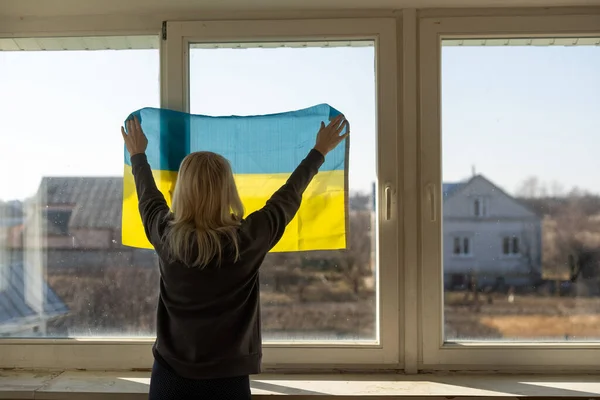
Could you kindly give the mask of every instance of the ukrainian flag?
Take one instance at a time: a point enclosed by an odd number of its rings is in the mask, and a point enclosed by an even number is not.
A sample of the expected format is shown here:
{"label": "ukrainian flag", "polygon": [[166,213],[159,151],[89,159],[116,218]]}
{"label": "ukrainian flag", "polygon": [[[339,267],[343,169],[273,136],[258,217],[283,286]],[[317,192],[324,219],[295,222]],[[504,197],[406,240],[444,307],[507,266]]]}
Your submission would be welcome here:
{"label": "ukrainian flag", "polygon": [[[297,166],[313,147],[321,121],[327,122],[340,113],[325,103],[302,110],[271,115],[216,117],[183,113],[165,109],[145,108],[131,114],[137,116],[148,139],[147,157],[158,187],[170,205],[180,163],[187,154],[197,151],[211,151],[222,155],[230,161],[241,198],[245,208],[245,216],[264,206],[273,193],[283,185]],[[345,142],[329,153],[319,172],[306,190],[298,213],[288,226],[282,238],[272,251],[281,252],[342,249],[346,247],[348,154],[349,142]],[[138,202],[129,154],[125,148],[124,188],[122,230],[122,244],[139,248],[152,248],[145,234],[138,208]]]}

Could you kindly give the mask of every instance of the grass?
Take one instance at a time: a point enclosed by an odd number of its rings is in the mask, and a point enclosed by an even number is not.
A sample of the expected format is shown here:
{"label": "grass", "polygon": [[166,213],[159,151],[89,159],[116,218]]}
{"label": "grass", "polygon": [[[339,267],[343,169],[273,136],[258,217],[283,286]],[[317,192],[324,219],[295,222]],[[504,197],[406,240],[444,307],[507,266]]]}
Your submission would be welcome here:
{"label": "grass", "polygon": [[464,293],[446,293],[445,311],[446,337],[450,339],[494,339],[517,340],[587,340],[600,338],[600,298],[582,298],[527,296],[515,296],[513,303],[509,302],[507,296],[493,296],[491,305],[486,303],[486,297],[481,296],[479,308],[464,302]]}

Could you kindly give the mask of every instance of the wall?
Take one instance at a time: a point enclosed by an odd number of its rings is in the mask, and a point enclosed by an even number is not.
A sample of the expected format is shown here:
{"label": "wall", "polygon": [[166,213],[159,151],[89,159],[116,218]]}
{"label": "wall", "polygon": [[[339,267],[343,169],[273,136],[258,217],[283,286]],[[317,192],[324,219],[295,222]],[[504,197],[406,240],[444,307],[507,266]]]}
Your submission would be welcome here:
{"label": "wall", "polygon": [[99,249],[109,248],[113,247],[112,239],[113,239],[113,229],[78,229],[70,231],[74,239],[74,248]]}
{"label": "wall", "polygon": [[[530,248],[529,256],[534,260],[539,259],[539,241],[531,222],[527,221],[454,221],[450,220],[444,222],[444,272],[451,273],[467,272],[471,270],[483,273],[495,273],[499,275],[512,274],[521,274],[529,272],[529,261],[524,254],[512,256],[503,255],[503,237],[515,235],[520,238],[520,245],[522,252],[526,246]],[[453,238],[456,235],[471,237],[471,256],[453,256]]]}

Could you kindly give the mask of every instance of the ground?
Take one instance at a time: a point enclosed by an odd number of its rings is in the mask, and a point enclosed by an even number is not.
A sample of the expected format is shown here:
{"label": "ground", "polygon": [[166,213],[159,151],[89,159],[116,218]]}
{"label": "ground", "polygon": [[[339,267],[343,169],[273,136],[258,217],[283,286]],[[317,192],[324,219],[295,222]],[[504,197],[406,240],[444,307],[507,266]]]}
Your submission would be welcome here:
{"label": "ground", "polygon": [[514,302],[510,303],[505,295],[494,295],[492,304],[488,304],[482,297],[480,309],[476,310],[473,306],[464,303],[464,293],[446,293],[445,309],[446,321],[446,337],[450,339],[529,339],[538,341],[543,339],[566,340],[584,340],[600,338],[600,298],[545,297],[534,295],[514,296]]}
{"label": "ground", "polygon": [[[445,332],[447,340],[464,339],[494,340],[527,339],[580,340],[600,337],[600,297],[567,297],[545,296],[536,293],[515,295],[511,303],[506,294],[494,294],[490,303],[487,296],[481,294],[477,306],[461,292],[447,292],[445,296]],[[366,284],[356,292],[352,280],[345,279],[341,273],[323,280],[321,274],[314,272],[314,278],[289,283],[276,290],[273,284],[263,284],[261,292],[263,332],[265,339],[375,339],[375,292]],[[59,336],[116,334],[123,335],[152,335],[154,331],[158,276],[156,269],[142,268],[110,268],[103,270],[101,276],[73,279],[73,274],[62,274],[50,277],[50,285],[65,299],[72,312],[67,316],[51,322],[48,334]]]}

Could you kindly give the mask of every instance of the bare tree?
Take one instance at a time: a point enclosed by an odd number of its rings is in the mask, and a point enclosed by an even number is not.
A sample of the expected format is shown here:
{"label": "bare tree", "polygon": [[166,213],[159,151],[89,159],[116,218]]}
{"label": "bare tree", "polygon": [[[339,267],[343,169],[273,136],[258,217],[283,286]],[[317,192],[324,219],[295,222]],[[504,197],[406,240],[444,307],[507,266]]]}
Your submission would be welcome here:
{"label": "bare tree", "polygon": [[369,210],[372,200],[371,195],[358,192],[353,194],[349,198],[349,209],[357,211],[363,210]]}
{"label": "bare tree", "polygon": [[556,181],[549,182],[543,182],[534,176],[531,176],[522,181],[516,192],[517,197],[529,199],[552,198],[557,198],[565,195],[566,191],[563,185]]}
{"label": "bare tree", "polygon": [[532,176],[525,179],[520,185],[516,192],[518,197],[529,198],[535,198],[540,197],[540,193],[545,192],[545,189],[542,184],[537,177]]}
{"label": "bare tree", "polygon": [[358,295],[363,287],[364,283],[364,278],[371,273],[370,267],[371,249],[371,211],[356,211],[351,213],[348,235],[348,248],[344,251],[340,252],[339,258],[337,259],[340,271],[352,289],[354,294]]}
{"label": "bare tree", "polygon": [[595,265],[595,256],[591,256],[600,246],[600,221],[597,217],[599,199],[573,190],[553,215],[546,215],[544,219],[543,236],[543,264],[546,273],[557,279],[564,280],[568,279],[572,281],[576,280],[585,264],[587,269],[583,275],[587,277],[597,275],[600,271],[595,272],[590,270],[590,266]]}

